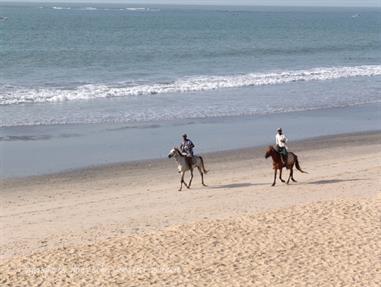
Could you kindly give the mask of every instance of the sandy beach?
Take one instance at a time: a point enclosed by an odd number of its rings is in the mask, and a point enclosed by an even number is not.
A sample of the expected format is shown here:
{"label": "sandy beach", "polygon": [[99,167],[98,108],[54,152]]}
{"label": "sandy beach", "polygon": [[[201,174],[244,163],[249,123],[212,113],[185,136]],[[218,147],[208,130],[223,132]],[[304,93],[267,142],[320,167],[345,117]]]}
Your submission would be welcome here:
{"label": "sandy beach", "polygon": [[[199,0],[103,1],[0,0],[0,287],[68,286],[245,286],[272,287],[276,286],[381,287],[381,71],[380,2],[375,0],[329,1]],[[168,153],[186,140],[184,134],[195,144],[194,153],[203,157],[207,172],[203,186],[199,172],[195,170],[192,186],[179,191],[181,176],[176,162]],[[278,178],[275,187],[272,158],[265,158],[266,150],[276,142],[281,148],[284,142],[296,156],[293,182],[288,185]],[[287,180],[290,173],[284,169],[282,179]],[[281,139],[280,127],[286,137]]]}
{"label": "sandy beach", "polygon": [[178,192],[179,180],[175,162],[171,160],[153,160],[97,167],[50,175],[1,180],[1,228],[0,249],[1,253],[0,282],[2,286],[322,286],[380,286],[381,282],[381,131],[314,138],[292,143],[291,148],[299,157],[301,165],[309,174],[294,173],[297,183],[286,185],[278,181],[276,187],[271,187],[273,173],[270,159],[264,159],[265,147],[211,153],[204,155],[209,172],[205,179],[209,187],[202,187],[197,173],[191,189]]}

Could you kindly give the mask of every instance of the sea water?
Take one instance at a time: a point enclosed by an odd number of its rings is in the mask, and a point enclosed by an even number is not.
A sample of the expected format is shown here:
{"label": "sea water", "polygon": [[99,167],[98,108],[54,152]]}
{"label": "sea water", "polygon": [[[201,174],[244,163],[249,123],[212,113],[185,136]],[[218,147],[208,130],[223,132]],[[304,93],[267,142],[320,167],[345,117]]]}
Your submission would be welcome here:
{"label": "sea water", "polygon": [[[10,150],[7,146],[11,141],[13,153],[18,153],[15,147],[25,137],[38,127],[37,141],[43,141],[48,131],[86,125],[115,125],[138,128],[181,124],[183,132],[189,130],[186,124],[199,120],[215,122],[242,117],[256,117],[276,115],[282,113],[291,118],[298,112],[321,111],[337,113],[337,109],[357,109],[363,106],[378,106],[381,100],[381,8],[312,8],[188,6],[137,6],[118,4],[14,4],[0,3],[0,46],[0,129],[3,154]],[[376,129],[380,121],[375,110],[367,129]],[[341,123],[334,132],[349,131]],[[283,123],[273,121],[270,133]],[[163,134],[155,134],[158,142]],[[124,159],[140,157],[135,154]],[[62,136],[60,142],[69,138]],[[78,134],[67,132],[62,134]]]}

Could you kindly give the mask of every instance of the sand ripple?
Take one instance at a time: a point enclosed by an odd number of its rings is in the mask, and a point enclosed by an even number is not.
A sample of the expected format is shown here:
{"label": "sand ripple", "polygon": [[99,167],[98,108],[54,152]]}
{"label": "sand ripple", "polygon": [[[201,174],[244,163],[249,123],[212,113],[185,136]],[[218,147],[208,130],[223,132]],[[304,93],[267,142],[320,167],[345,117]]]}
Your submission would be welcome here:
{"label": "sand ripple", "polygon": [[203,221],[188,225],[177,226],[161,231],[138,236],[128,236],[83,246],[70,246],[47,252],[37,253],[27,257],[14,258],[0,266],[0,282],[2,286],[207,286],[381,286],[381,199],[362,201],[336,201],[324,202],[263,213],[258,215],[233,218],[225,220]]}

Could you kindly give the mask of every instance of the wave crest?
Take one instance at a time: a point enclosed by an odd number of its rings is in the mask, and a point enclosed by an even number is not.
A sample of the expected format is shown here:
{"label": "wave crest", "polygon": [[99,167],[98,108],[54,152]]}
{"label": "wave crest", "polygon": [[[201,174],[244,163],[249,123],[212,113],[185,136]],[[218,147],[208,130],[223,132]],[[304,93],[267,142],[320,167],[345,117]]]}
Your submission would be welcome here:
{"label": "wave crest", "polygon": [[196,92],[220,89],[283,84],[301,81],[320,81],[363,76],[381,76],[381,65],[363,65],[365,66],[345,67],[337,67],[317,68],[305,70],[288,71],[268,73],[252,73],[240,75],[220,76],[203,76],[184,78],[168,83],[159,83],[132,85],[132,84],[113,86],[98,84],[83,85],[73,89],[42,88],[26,89],[22,89],[18,88],[2,92],[0,87],[0,105],[5,105],[29,103],[59,102],[77,100],[89,100],[99,98],[153,95],[160,94],[179,93]]}

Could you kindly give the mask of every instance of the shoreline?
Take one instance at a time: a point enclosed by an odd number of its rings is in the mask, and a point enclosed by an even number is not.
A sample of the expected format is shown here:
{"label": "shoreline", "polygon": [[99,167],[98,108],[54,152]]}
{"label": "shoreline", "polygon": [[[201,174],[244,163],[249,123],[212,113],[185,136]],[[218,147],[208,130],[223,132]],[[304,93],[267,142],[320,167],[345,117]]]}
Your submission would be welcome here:
{"label": "shoreline", "polygon": [[[50,178],[65,178],[81,177],[85,175],[90,176],[93,174],[106,173],[111,170],[118,170],[136,168],[154,167],[158,165],[163,166],[174,166],[173,160],[168,160],[168,158],[154,158],[148,159],[113,163],[107,164],[102,164],[80,168],[71,169],[52,173],[20,177],[0,178],[0,184],[5,184],[28,181],[38,181]],[[313,150],[324,149],[324,145],[319,147],[320,143],[330,142],[331,147],[345,143],[347,144],[348,138],[355,140],[364,136],[369,136],[369,137],[381,135],[381,130],[371,130],[373,131],[368,131],[349,133],[342,133],[331,135],[326,135],[306,138],[297,140],[292,142],[290,147],[290,151],[297,151],[301,149],[306,150],[304,151]],[[242,148],[222,150],[203,153],[201,154],[202,156],[215,161],[220,156],[227,157],[231,157],[238,154],[246,154],[247,156],[260,157],[261,151],[264,155],[264,151],[267,145],[260,145]],[[310,148],[306,148],[306,144],[310,144]],[[356,142],[357,145],[362,143]]]}
{"label": "shoreline", "polygon": [[20,178],[30,176],[37,176],[106,165],[166,158],[170,148],[179,144],[178,136],[186,132],[196,144],[196,153],[204,154],[222,151],[261,146],[273,143],[274,130],[281,124],[289,138],[294,142],[308,138],[340,134],[378,130],[381,123],[380,112],[381,104],[303,112],[283,113],[250,117],[242,117],[188,121],[184,122],[152,123],[134,128],[128,125],[122,124],[83,125],[73,126],[45,126],[18,128],[0,128],[0,149],[2,160],[0,164],[0,179]]}

